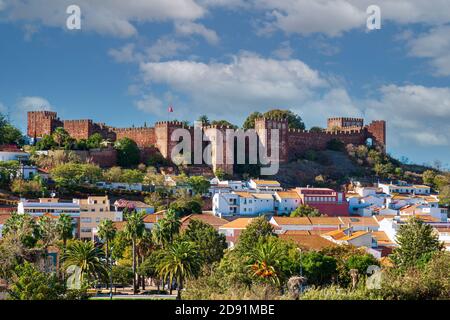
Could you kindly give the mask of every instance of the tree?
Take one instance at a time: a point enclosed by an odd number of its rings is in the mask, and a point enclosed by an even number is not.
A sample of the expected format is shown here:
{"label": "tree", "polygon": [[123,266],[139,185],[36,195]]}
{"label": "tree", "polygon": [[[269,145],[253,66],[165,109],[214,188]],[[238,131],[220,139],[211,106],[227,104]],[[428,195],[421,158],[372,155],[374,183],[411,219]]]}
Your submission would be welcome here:
{"label": "tree", "polygon": [[253,112],[247,117],[243,125],[243,129],[254,129],[255,127],[255,120],[259,118],[263,117],[263,114],[259,112]]}
{"label": "tree", "polygon": [[95,183],[99,181],[102,177],[102,172],[101,168],[96,165],[90,164],[67,163],[59,165],[52,169],[50,173],[52,178],[55,182],[58,187],[62,188],[66,188],[70,189],[82,184],[91,183]]}
{"label": "tree", "polygon": [[18,173],[19,172],[20,165],[18,161],[4,161],[0,162],[0,183],[6,186],[7,185],[14,179],[18,177]]}
{"label": "tree", "polygon": [[224,251],[227,247],[225,236],[223,234],[219,234],[212,226],[200,220],[192,219],[183,235],[184,240],[192,242],[196,245],[198,249],[198,253],[201,257],[204,264],[211,265],[213,262],[220,261],[224,254]]}
{"label": "tree", "polygon": [[41,184],[37,181],[34,180],[28,181],[21,179],[14,179],[11,185],[11,190],[12,192],[23,196],[30,195],[40,195],[44,189]]}
{"label": "tree", "polygon": [[337,139],[331,139],[331,140],[327,142],[327,149],[335,151],[340,151],[344,150],[344,143],[341,141]]}
{"label": "tree", "polygon": [[57,225],[57,220],[54,219],[48,216],[43,216],[39,219],[38,224],[40,231],[40,238],[42,242],[42,246],[47,254],[47,251],[48,247],[52,245],[58,240],[59,236]]}
{"label": "tree", "polygon": [[133,279],[133,289],[134,293],[137,293],[137,284],[136,280],[137,270],[136,247],[137,241],[143,234],[145,230],[145,225],[143,220],[145,215],[143,211],[135,211],[127,216],[127,220],[125,226],[124,231],[127,237],[132,243],[132,257]]}
{"label": "tree", "polygon": [[442,245],[438,239],[438,235],[433,232],[433,227],[430,225],[425,223],[417,217],[411,217],[406,224],[401,225],[397,233],[396,240],[398,247],[394,251],[391,257],[393,262],[400,268],[406,268],[416,266],[428,261],[435,252],[442,250]]}
{"label": "tree", "polygon": [[36,144],[36,149],[39,150],[50,150],[56,147],[57,145],[57,144],[54,140],[52,135],[44,135]]}
{"label": "tree", "polygon": [[101,134],[97,133],[95,133],[88,138],[86,142],[86,145],[88,149],[95,149],[100,148],[103,138]]}
{"label": "tree", "polygon": [[24,262],[26,263],[18,265],[15,269],[15,279],[9,291],[10,298],[13,300],[56,300],[61,298],[64,291],[63,286],[58,281],[57,277],[53,274],[49,274],[39,271],[35,266],[28,262]]}
{"label": "tree", "polygon": [[130,183],[128,184],[138,183],[142,183],[144,179],[144,174],[143,172],[139,170],[125,169],[122,173],[121,182]]}
{"label": "tree", "polygon": [[[98,236],[105,244],[106,249],[105,247],[106,258],[110,265],[110,270],[112,270],[112,260],[110,256],[110,245],[112,241],[113,241],[116,234],[117,229],[116,228],[111,220],[105,219],[99,224],[98,232]],[[110,283],[112,289],[112,273],[110,273]]]}
{"label": "tree", "polygon": [[65,251],[65,249],[67,244],[67,240],[72,238],[73,236],[73,227],[74,229],[72,218],[67,214],[60,214],[57,224],[57,229],[59,233],[59,237],[63,242],[63,247]]}
{"label": "tree", "polygon": [[64,267],[67,272],[69,267],[73,266],[79,269],[79,276],[76,280],[83,285],[86,281],[94,279],[104,280],[107,279],[107,266],[104,259],[104,254],[102,250],[95,246],[95,244],[91,241],[83,242],[85,241],[74,241],[68,245],[64,255]]}
{"label": "tree", "polygon": [[436,172],[432,170],[427,170],[423,172],[422,176],[422,180],[424,184],[432,186],[434,185],[434,180],[436,176]]}
{"label": "tree", "polygon": [[321,216],[319,210],[306,204],[301,204],[303,205],[298,206],[295,210],[291,212],[290,216],[293,217],[317,217]]}
{"label": "tree", "polygon": [[[140,265],[138,270],[138,274],[146,278],[150,278],[154,280],[159,277],[158,269],[158,265],[160,261],[163,252],[158,250],[150,253]],[[157,281],[158,291],[159,293],[159,289],[160,283],[161,282]]]}
{"label": "tree", "polygon": [[256,244],[255,248],[251,251],[249,263],[249,267],[253,277],[255,277],[260,280],[269,282],[275,285],[279,285],[281,273],[280,268],[282,256],[280,255],[282,254],[278,249],[276,241],[272,240],[275,238],[271,238],[267,241],[261,240]]}
{"label": "tree", "polygon": [[131,267],[128,265],[114,265],[111,270],[111,274],[113,282],[122,286],[123,287],[125,287],[131,284],[132,284],[133,275],[133,271]]}
{"label": "tree", "polygon": [[174,279],[177,284],[177,299],[181,299],[181,290],[183,287],[184,280],[188,278],[197,277],[200,271],[201,265],[201,259],[197,252],[197,248],[193,243],[186,241],[176,241],[171,245],[162,253],[160,262],[158,266],[158,271],[165,281],[168,281],[170,289]]}
{"label": "tree", "polygon": [[165,207],[163,199],[157,192],[152,192],[144,199],[145,203],[151,206],[155,209],[155,212],[166,209],[165,208]]}
{"label": "tree", "polygon": [[8,144],[21,145],[24,143],[24,138],[20,130],[11,125],[7,120],[4,115],[0,113],[0,145],[4,144]]}
{"label": "tree", "polygon": [[214,120],[212,121],[211,122],[211,126],[224,127],[229,127],[231,129],[236,129],[239,127],[235,125],[226,120]]}
{"label": "tree", "polygon": [[301,261],[304,273],[307,279],[307,282],[312,285],[321,285],[328,284],[336,273],[337,262],[334,258],[315,251],[310,251],[303,254]]}
{"label": "tree", "polygon": [[244,253],[250,252],[257,242],[263,239],[267,238],[271,236],[275,236],[273,225],[268,222],[264,217],[259,217],[254,219],[247,227],[241,234],[239,237],[239,241],[236,249]]}
{"label": "tree", "polygon": [[209,189],[210,185],[210,183],[205,177],[201,176],[193,176],[188,179],[188,184],[192,189],[195,194],[197,194],[201,195],[207,193]]}
{"label": "tree", "polygon": [[326,130],[322,128],[317,126],[313,126],[315,127],[311,127],[309,130],[309,132],[316,133],[321,133],[325,131]]}
{"label": "tree", "polygon": [[32,216],[28,214],[20,214],[13,212],[10,217],[6,220],[2,230],[2,235],[5,236],[9,234],[9,233],[13,233],[17,235],[21,242],[25,247],[30,248],[34,247],[40,238],[40,231],[39,227]]}
{"label": "tree", "polygon": [[219,168],[215,170],[214,174],[217,179],[221,180],[225,179],[226,175],[226,174],[223,169]]}
{"label": "tree", "polygon": [[140,161],[140,151],[135,141],[128,138],[124,138],[117,141],[114,146],[117,151],[117,155],[118,157],[117,161],[120,166],[124,167],[128,167],[138,165]]}
{"label": "tree", "polygon": [[165,217],[157,222],[154,226],[152,230],[152,234],[154,239],[157,244],[165,248],[172,243],[175,238],[178,234],[181,226],[181,222],[174,210],[169,209]]}
{"label": "tree", "polygon": [[377,266],[380,264],[379,263],[375,257],[370,254],[366,254],[362,255],[353,255],[348,258],[346,262],[346,266],[349,271],[353,269],[353,270],[357,270],[360,275],[366,274],[369,267],[370,266]]}
{"label": "tree", "polygon": [[301,117],[298,115],[289,110],[286,110],[274,109],[264,113],[264,117],[266,118],[281,119],[287,119],[289,128],[293,129],[297,129],[304,130],[305,126]]}
{"label": "tree", "polygon": [[209,118],[205,115],[203,115],[199,117],[197,121],[202,123],[203,126],[207,126],[211,124],[210,123]]}
{"label": "tree", "polygon": [[59,148],[60,146],[60,148],[64,146],[65,147],[72,142],[71,139],[70,135],[68,133],[64,128],[60,127],[57,127],[52,134],[53,139]]}

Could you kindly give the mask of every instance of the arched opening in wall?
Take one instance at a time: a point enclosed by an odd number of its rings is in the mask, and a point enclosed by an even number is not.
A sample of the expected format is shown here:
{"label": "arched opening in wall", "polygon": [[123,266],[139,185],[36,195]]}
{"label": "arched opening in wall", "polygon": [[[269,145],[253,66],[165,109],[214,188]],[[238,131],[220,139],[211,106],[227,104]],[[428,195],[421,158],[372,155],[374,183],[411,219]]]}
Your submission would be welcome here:
{"label": "arched opening in wall", "polygon": [[367,147],[372,147],[374,146],[374,142],[372,138],[370,138],[370,137],[366,139],[365,143]]}

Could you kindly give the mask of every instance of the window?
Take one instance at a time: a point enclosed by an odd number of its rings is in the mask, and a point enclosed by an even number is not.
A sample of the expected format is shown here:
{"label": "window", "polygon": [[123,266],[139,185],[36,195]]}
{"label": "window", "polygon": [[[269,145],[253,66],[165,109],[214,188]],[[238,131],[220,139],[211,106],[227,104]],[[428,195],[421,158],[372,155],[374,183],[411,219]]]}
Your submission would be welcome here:
{"label": "window", "polygon": [[93,220],[89,217],[82,217],[81,220],[81,222],[86,223],[91,223],[92,221]]}
{"label": "window", "polygon": [[81,232],[84,233],[88,233],[92,232],[92,229],[90,228],[81,228]]}

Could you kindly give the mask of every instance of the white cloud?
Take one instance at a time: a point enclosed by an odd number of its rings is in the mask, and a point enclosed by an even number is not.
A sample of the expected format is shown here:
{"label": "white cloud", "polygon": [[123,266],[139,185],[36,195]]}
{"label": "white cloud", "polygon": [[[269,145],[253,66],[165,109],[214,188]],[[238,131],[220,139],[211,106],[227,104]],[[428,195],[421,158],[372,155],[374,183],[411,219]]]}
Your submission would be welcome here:
{"label": "white cloud", "polygon": [[438,76],[450,76],[450,26],[440,26],[432,29],[428,32],[421,34],[416,38],[413,38],[409,40],[408,44],[410,48],[410,55],[423,58],[430,58],[430,65],[432,66],[434,74]]}
{"label": "white cloud", "polygon": [[16,104],[17,112],[23,113],[29,111],[50,110],[53,108],[47,99],[37,96],[27,96],[25,97],[21,97]]}
{"label": "white cloud", "polygon": [[147,61],[159,61],[164,58],[172,58],[178,56],[182,52],[189,48],[186,44],[168,37],[162,37],[150,46],[139,48],[134,43],[130,43],[118,48],[113,48],[108,51],[109,55],[117,62],[122,63],[139,63]]}
{"label": "white cloud", "polygon": [[140,60],[135,51],[135,44],[131,43],[123,46],[117,49],[109,49],[108,53],[116,62],[123,63],[130,63],[135,62]]}
{"label": "white cloud", "polygon": [[219,38],[215,31],[207,28],[201,24],[192,22],[176,22],[175,25],[176,32],[179,34],[186,35],[199,35],[203,37],[208,43],[212,44],[216,44],[219,42]]}
{"label": "white cloud", "polygon": [[164,37],[157,40],[152,46],[148,47],[145,51],[148,58],[152,61],[159,61],[164,58],[172,58],[177,56],[183,51],[187,50],[189,47],[185,44],[179,41],[174,40],[167,37]]}
{"label": "white cloud", "polygon": [[266,12],[269,17],[270,25],[285,32],[306,35],[314,33],[323,33],[329,36],[339,36],[343,33],[355,29],[365,30],[367,17],[366,10],[369,5],[377,4],[381,9],[382,21],[386,20],[401,24],[423,23],[429,25],[438,25],[450,22],[450,2],[446,0],[425,1],[421,0],[379,0],[375,2],[371,0],[258,0],[252,0],[255,7]]}
{"label": "white cloud", "polygon": [[[120,0],[105,0],[101,1],[77,0],[76,3],[81,9],[83,20],[82,29],[115,36],[124,37],[129,37],[137,34],[135,24],[142,22],[162,21],[195,20],[205,15],[206,9],[197,4],[194,0],[130,0],[126,1]],[[74,4],[74,0],[42,0],[38,1],[16,0],[2,0],[6,5],[6,15],[9,20],[15,21],[38,22],[46,26],[65,28],[67,16],[66,9],[68,6]]]}
{"label": "white cloud", "polygon": [[191,99],[194,105],[204,113],[240,117],[252,107],[267,108],[276,105],[290,105],[295,102],[299,104],[313,97],[316,89],[325,88],[328,82],[321,77],[317,71],[312,69],[300,60],[284,60],[266,59],[246,52],[234,57],[230,63],[205,63],[189,61],[176,61],[142,63],[140,67],[144,81],[150,84],[162,84],[167,85]]}
{"label": "white cloud", "polygon": [[144,95],[142,99],[135,102],[136,107],[141,111],[152,114],[157,116],[161,116],[164,112],[163,102],[158,98],[153,95],[149,94],[151,95]]}
{"label": "white cloud", "polygon": [[283,41],[277,49],[273,51],[273,55],[278,58],[283,59],[289,59],[292,55],[294,51],[291,46],[289,41]]}
{"label": "white cloud", "polygon": [[450,146],[450,124],[447,119],[450,119],[450,88],[428,87],[417,85],[409,85],[403,86],[390,85],[379,88],[380,98],[364,101],[365,113],[368,118],[373,119],[387,119],[389,128],[388,132],[391,145],[398,146],[413,145],[418,144],[424,146],[430,146],[434,145],[445,146]]}

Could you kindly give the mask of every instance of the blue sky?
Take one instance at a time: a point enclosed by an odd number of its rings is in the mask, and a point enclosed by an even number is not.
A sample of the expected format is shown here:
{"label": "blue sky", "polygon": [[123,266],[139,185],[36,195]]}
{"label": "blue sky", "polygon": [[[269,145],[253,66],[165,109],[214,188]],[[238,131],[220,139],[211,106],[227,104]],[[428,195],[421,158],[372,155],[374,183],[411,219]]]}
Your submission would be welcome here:
{"label": "blue sky", "polygon": [[[267,110],[273,107],[290,109],[301,115],[307,126],[325,126],[328,116],[361,116],[368,120],[383,119],[388,120],[388,151],[396,157],[404,156],[418,163],[431,163],[438,158],[444,165],[450,162],[450,3],[445,0],[424,1],[418,0],[259,0],[136,0],[122,1],[54,0],[24,1],[0,0],[0,111],[8,113],[16,125],[25,129],[25,112],[29,110],[50,109],[58,112],[62,119],[90,118],[119,127],[147,124],[167,119],[167,105],[173,104],[175,111],[170,117],[192,121],[205,113],[212,119],[227,119],[240,125],[250,112]],[[382,30],[368,31],[366,27],[366,7],[375,3],[381,8]],[[71,4],[80,5],[82,17],[81,30],[67,30],[66,25],[66,8]]]}

